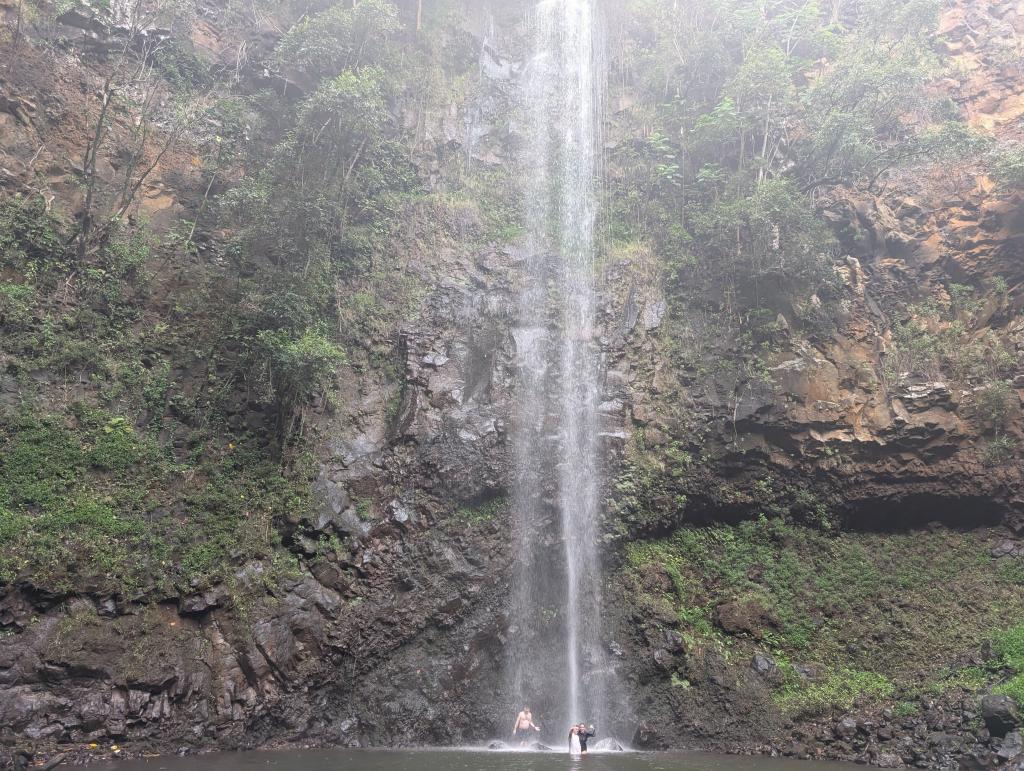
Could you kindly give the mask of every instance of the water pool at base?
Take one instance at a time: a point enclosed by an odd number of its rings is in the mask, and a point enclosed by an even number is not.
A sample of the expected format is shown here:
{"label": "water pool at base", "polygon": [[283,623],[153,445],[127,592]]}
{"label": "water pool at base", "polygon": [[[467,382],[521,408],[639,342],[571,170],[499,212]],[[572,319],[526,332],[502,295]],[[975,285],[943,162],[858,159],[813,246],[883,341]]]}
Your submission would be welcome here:
{"label": "water pool at base", "polygon": [[685,752],[643,753],[619,752],[596,752],[580,758],[571,758],[567,753],[551,752],[465,750],[293,750],[287,751],[212,754],[203,756],[157,758],[137,761],[121,761],[89,766],[102,771],[255,771],[262,768],[280,771],[762,771],[821,771],[851,768],[853,764],[831,763]]}

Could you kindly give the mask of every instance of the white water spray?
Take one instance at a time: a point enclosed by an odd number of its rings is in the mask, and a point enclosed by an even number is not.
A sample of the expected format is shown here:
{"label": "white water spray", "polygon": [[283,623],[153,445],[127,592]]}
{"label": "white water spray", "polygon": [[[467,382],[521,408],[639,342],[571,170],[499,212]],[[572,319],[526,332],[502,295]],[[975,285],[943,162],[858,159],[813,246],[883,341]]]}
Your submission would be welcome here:
{"label": "white water spray", "polygon": [[529,278],[520,295],[520,325],[515,331],[519,384],[515,440],[518,479],[515,487],[517,571],[511,635],[511,687],[520,707],[529,702],[551,727],[544,734],[554,738],[573,721],[604,722],[609,668],[601,641],[600,568],[597,545],[600,510],[599,405],[601,368],[595,320],[595,228],[600,177],[601,137],[600,126],[603,62],[595,0],[542,0],[530,15],[530,57],[523,77],[524,141],[523,158]]}

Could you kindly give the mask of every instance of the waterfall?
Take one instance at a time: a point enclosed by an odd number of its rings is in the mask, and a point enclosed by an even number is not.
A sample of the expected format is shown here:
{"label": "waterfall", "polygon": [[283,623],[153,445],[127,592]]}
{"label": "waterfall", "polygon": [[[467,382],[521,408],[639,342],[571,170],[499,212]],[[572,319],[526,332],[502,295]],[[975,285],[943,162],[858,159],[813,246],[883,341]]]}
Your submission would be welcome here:
{"label": "waterfall", "polygon": [[595,0],[542,0],[529,16],[529,57],[523,73],[523,142],[522,157],[528,276],[520,295],[520,322],[514,333],[517,354],[518,388],[514,436],[517,470],[514,494],[516,569],[510,641],[510,685],[517,709],[529,703],[547,738],[561,742],[570,721],[604,722],[609,668],[601,639],[601,567],[597,545],[601,500],[598,415],[601,369],[595,318],[595,226],[600,178],[603,57]]}

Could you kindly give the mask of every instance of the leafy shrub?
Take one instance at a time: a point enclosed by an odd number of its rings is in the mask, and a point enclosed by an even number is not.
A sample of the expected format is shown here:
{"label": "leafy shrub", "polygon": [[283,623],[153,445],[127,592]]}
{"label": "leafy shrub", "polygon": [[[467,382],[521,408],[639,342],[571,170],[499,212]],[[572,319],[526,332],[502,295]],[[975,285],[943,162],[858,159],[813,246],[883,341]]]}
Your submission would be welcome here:
{"label": "leafy shrub", "polygon": [[122,472],[152,456],[136,440],[123,418],[105,418],[102,429],[93,429],[84,423],[75,431],[53,418],[41,419],[26,415],[0,428],[0,513],[4,522],[0,527],[0,576],[9,582],[21,576],[37,585],[61,592],[84,582],[106,588],[134,586],[142,582],[148,566],[142,555],[160,548],[160,539],[149,533],[134,504],[152,477],[152,472],[133,474],[123,497],[116,486],[92,477],[93,471]]}
{"label": "leafy shrub", "polygon": [[188,94],[210,89],[216,80],[210,64],[180,40],[170,39],[157,49],[153,57],[154,65],[164,79],[179,93]]}
{"label": "leafy shrub", "polygon": [[0,283],[0,323],[10,328],[24,328],[31,317],[31,310],[36,294],[34,287],[26,284],[6,283]]}
{"label": "leafy shrub", "polygon": [[1018,672],[1024,672],[1024,622],[1003,631],[996,635],[993,641],[993,651],[1002,665]]}
{"label": "leafy shrub", "polygon": [[969,692],[976,692],[982,689],[991,679],[991,675],[984,668],[976,666],[968,666],[952,672],[931,684],[930,691],[937,694],[942,694],[957,689]]}
{"label": "leafy shrub", "polygon": [[932,378],[937,377],[940,369],[940,358],[941,344],[938,338],[916,320],[910,320],[894,325],[892,332],[892,347],[885,357],[883,368],[883,379],[891,387],[902,385],[905,377],[917,375]]}
{"label": "leafy shrub", "polygon": [[[713,301],[735,313],[765,306],[777,312],[810,305],[815,293],[825,305],[834,282],[832,236],[814,203],[815,196],[840,184],[869,190],[899,167],[937,152],[949,142],[925,141],[910,114],[930,108],[926,85],[935,71],[929,36],[938,21],[938,0],[903,0],[885,9],[861,5],[848,27],[838,28],[808,6],[777,6],[768,14],[753,0],[720,3],[710,0],[668,4],[634,0],[627,5],[628,39],[635,44],[624,55],[634,67],[641,106],[626,115],[646,139],[621,144],[610,155],[608,230],[616,240],[649,240],[658,252],[669,256],[672,291],[705,305]],[[720,25],[704,25],[705,18],[722,19]],[[892,23],[880,25],[874,13]]]}
{"label": "leafy shrub", "polygon": [[1011,373],[1017,364],[1015,356],[995,331],[990,328],[979,334],[973,333],[969,325],[981,304],[972,287],[952,283],[947,289],[950,300],[932,299],[908,307],[909,319],[893,325],[892,343],[883,363],[883,378],[889,387],[902,385],[907,377],[941,378],[945,373],[957,380],[979,382],[989,387]]}
{"label": "leafy shrub", "polygon": [[85,460],[80,446],[73,434],[54,419],[38,420],[31,418],[23,418],[12,422],[7,428],[8,438],[2,445],[0,460],[0,503],[13,507],[37,510],[55,506],[66,497],[85,466]]}
{"label": "leafy shrub", "polygon": [[1024,142],[1013,142],[997,146],[990,155],[992,174],[993,178],[1002,186],[1008,188],[1018,188],[1024,186]]}
{"label": "leafy shrub", "polygon": [[373,502],[371,498],[363,496],[355,499],[355,509],[358,517],[363,521],[371,521],[373,516]]}
{"label": "leafy shrub", "polygon": [[990,467],[994,467],[1002,465],[1013,459],[1016,453],[1017,443],[1014,438],[1006,435],[1002,435],[996,437],[986,444],[982,453],[982,460],[985,466]]}
{"label": "leafy shrub", "polygon": [[363,0],[352,7],[347,3],[337,3],[327,10],[304,20],[285,36],[276,52],[279,63],[286,67],[293,67],[312,77],[319,79],[331,77],[351,68],[356,68],[371,62],[380,62],[386,49],[386,40],[401,28],[397,8],[386,0]]}
{"label": "leafy shrub", "polygon": [[10,581],[30,570],[27,577],[36,585],[55,591],[70,591],[76,586],[95,586],[101,589],[130,588],[140,585],[145,579],[148,564],[139,557],[150,550],[154,544],[147,535],[143,521],[137,517],[120,515],[109,503],[85,496],[61,500],[58,504],[35,515],[21,514],[0,509],[0,551],[0,578]]}
{"label": "leafy shrub", "polygon": [[312,396],[325,388],[336,366],[345,360],[344,353],[327,338],[321,329],[307,329],[297,336],[285,330],[263,330],[258,333],[253,355],[259,384],[275,406],[279,419],[279,439],[286,441],[300,409]]}
{"label": "leafy shrub", "polygon": [[41,196],[24,197],[15,195],[0,202],[0,266],[16,268],[22,270],[30,280],[40,274],[53,269],[53,263],[63,261],[65,253],[57,222],[46,210],[46,203]]}
{"label": "leafy shrub", "polygon": [[1016,401],[1016,393],[1008,381],[1000,380],[988,384],[977,390],[974,395],[974,407],[979,420],[988,427],[998,430],[1004,427],[1011,414],[1011,400]]}
{"label": "leafy shrub", "polygon": [[998,566],[998,575],[1000,580],[1006,583],[1020,586],[1024,586],[1024,560],[1013,559],[1011,560],[1000,560]]}
{"label": "leafy shrub", "polygon": [[1015,700],[1020,705],[1024,705],[1024,674],[1018,674],[1003,684],[993,689],[995,693],[1009,696]]}

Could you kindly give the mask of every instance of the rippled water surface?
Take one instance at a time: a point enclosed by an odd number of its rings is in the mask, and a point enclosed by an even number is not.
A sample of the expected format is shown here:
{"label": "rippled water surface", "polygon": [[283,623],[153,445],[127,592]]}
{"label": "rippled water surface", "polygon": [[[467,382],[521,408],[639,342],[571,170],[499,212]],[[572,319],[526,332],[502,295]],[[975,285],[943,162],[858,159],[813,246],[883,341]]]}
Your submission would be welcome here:
{"label": "rippled water surface", "polygon": [[92,767],[112,771],[253,771],[259,769],[278,769],[282,771],[753,771],[823,771],[850,768],[852,764],[844,764],[713,755],[701,753],[592,753],[582,758],[570,758],[568,753],[427,750],[420,751],[376,750],[340,750],[336,751],[299,751],[220,754],[181,758],[164,758],[142,761],[118,762]]}

